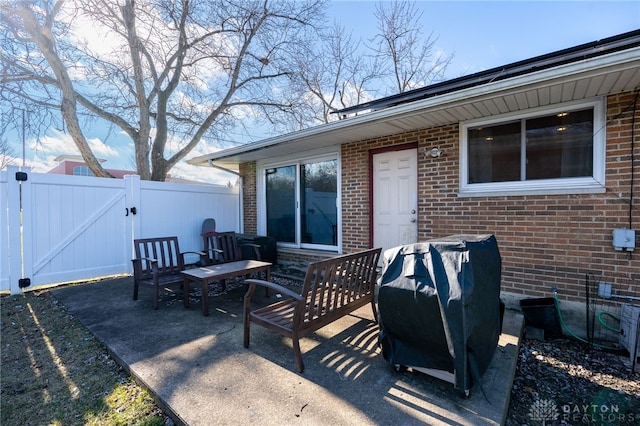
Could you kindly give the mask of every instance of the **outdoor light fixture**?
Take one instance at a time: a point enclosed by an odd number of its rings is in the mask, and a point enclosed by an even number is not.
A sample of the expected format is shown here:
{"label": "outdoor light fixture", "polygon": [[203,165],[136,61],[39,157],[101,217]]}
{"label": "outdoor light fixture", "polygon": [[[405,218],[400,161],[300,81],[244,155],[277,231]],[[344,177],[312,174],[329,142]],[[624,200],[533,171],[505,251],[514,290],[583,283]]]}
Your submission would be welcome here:
{"label": "outdoor light fixture", "polygon": [[424,152],[425,156],[429,155],[434,158],[436,158],[441,156],[445,153],[443,151],[438,148],[432,148],[431,150],[427,150],[426,147]]}

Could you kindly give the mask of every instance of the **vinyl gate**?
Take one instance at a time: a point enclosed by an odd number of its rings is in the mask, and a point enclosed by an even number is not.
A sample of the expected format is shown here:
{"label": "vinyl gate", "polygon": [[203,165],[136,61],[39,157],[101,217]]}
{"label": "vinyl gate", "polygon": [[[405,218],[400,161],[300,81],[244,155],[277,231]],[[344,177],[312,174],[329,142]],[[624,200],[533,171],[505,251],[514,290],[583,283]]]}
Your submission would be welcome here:
{"label": "vinyl gate", "polygon": [[0,291],[10,290],[13,295],[22,291],[21,286],[33,287],[131,273],[132,241],[136,238],[178,235],[182,251],[200,250],[202,246],[200,231],[203,220],[209,217],[216,219],[218,229],[240,231],[240,214],[238,190],[216,185],[200,185],[142,181],[135,174],[121,179],[114,179],[31,173],[29,168],[10,167],[0,174],[0,226],[2,238],[0,242]]}

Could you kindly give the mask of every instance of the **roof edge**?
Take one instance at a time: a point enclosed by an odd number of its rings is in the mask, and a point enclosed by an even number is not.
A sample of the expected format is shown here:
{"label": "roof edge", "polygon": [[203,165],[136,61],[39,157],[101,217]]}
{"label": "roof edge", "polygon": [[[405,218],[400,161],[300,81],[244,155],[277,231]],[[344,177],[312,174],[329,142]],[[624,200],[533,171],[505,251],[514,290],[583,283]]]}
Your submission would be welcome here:
{"label": "roof edge", "polygon": [[345,115],[368,110],[377,110],[423,99],[489,83],[494,81],[506,79],[578,61],[608,54],[634,47],[640,46],[640,30],[635,30],[622,34],[568,48],[472,74],[441,82],[420,88],[331,112],[331,114]]}

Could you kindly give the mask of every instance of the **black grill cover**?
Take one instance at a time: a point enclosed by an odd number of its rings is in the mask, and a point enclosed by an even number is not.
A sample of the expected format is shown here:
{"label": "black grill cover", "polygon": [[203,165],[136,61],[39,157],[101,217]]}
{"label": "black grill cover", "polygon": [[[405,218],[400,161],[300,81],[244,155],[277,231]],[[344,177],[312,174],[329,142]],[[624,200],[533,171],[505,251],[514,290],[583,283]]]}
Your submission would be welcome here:
{"label": "black grill cover", "polygon": [[396,247],[385,251],[382,275],[378,282],[379,340],[385,360],[395,366],[419,367],[446,371],[455,375],[455,389],[467,391],[473,386],[473,378],[478,380],[489,365],[495,350],[501,330],[500,288],[501,274],[501,259],[495,237],[491,235],[456,235],[440,239]]}

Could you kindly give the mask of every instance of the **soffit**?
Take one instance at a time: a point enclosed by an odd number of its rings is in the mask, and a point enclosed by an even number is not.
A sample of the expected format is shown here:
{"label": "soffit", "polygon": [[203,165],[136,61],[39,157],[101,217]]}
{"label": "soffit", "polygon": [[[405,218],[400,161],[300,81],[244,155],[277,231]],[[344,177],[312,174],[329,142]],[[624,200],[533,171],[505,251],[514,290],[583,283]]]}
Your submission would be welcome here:
{"label": "soffit", "polygon": [[279,158],[300,152],[401,133],[522,111],[555,104],[586,99],[640,89],[640,47],[607,56],[570,64],[510,79],[486,84],[423,100],[400,105],[348,118],[296,132],[260,141],[191,159],[190,164],[206,165],[211,159],[214,165],[237,171],[239,163]]}

